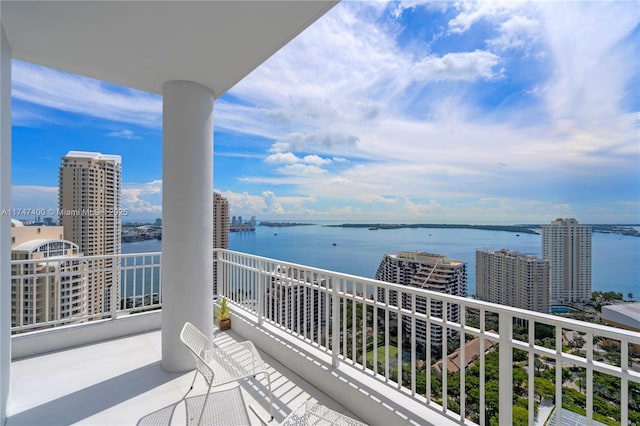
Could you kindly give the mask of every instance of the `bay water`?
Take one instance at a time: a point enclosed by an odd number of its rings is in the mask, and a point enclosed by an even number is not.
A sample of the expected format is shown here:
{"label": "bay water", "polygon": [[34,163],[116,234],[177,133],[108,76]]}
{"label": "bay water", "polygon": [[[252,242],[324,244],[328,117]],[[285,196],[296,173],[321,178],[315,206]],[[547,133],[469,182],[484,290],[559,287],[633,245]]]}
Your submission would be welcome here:
{"label": "bay water", "polygon": [[[541,256],[542,248],[541,235],[488,230],[437,228],[410,228],[370,230],[366,228],[328,227],[321,224],[302,226],[278,227],[257,226],[255,231],[229,233],[229,249],[236,251],[369,278],[373,278],[384,254],[402,251],[422,251],[445,255],[450,259],[466,262],[468,295],[475,294],[475,255],[477,249],[507,249]],[[640,237],[625,236],[616,234],[592,233],[592,291],[616,291],[622,293],[625,299],[630,292],[636,299],[640,299]],[[122,243],[122,253],[130,253],[161,251],[161,241],[149,240],[137,242]]]}

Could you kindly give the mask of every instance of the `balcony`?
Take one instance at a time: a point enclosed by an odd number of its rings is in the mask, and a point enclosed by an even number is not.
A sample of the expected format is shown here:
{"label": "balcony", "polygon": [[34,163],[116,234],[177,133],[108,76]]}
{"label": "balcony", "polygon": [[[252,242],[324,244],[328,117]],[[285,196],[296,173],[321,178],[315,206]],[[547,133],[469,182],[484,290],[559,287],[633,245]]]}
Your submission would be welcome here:
{"label": "balcony", "polygon": [[[160,331],[151,331],[84,346],[62,350],[13,362],[12,396],[9,404],[7,425],[91,424],[96,425],[168,424],[186,424],[186,405],[182,399],[191,384],[193,373],[173,374],[163,372],[160,366]],[[274,402],[274,420],[279,423],[289,414],[308,399],[316,400],[326,406],[351,417],[356,417],[288,369],[282,363],[261,352],[271,375]],[[213,406],[221,405],[218,424],[227,424],[225,417],[243,420],[243,424],[261,424],[261,419],[268,420],[267,381],[261,378],[223,387],[212,397]],[[190,402],[202,403],[201,397],[207,390],[201,376],[187,397]],[[223,346],[241,338],[234,332],[215,332],[214,343]],[[168,418],[173,413],[173,422],[169,423]]]}
{"label": "balcony", "polygon": [[[233,332],[214,332],[216,343],[223,345],[235,340],[253,340],[273,374],[275,421],[280,422],[309,397],[368,424],[472,424],[509,423],[540,424],[551,412],[555,400],[584,415],[584,423],[636,424],[640,392],[640,374],[637,360],[640,334],[632,332],[448,295],[225,250],[215,250],[214,267],[217,292],[230,300],[233,312]],[[160,322],[161,310],[160,253],[115,256],[111,263],[98,258],[94,265],[112,264],[108,272],[120,277],[120,295],[109,300],[110,309],[97,316],[89,315],[28,324],[20,323],[13,327],[12,389],[8,407],[8,425],[48,423],[131,424],[160,417],[185,394],[193,373],[165,374],[160,367]],[[250,380],[240,386],[243,401],[233,408],[247,415],[250,423],[258,424],[268,411],[263,380]],[[18,277],[28,283],[38,281],[27,261],[12,261],[13,270],[25,272]],[[602,407],[603,380],[615,388],[617,403],[608,402]],[[554,410],[551,415],[557,425],[575,414],[566,410]],[[619,358],[606,357],[603,348],[617,348]],[[437,347],[432,340],[434,333],[446,339]],[[184,419],[184,408],[179,407],[173,420]],[[441,306],[441,312],[428,311],[435,301]],[[93,270],[88,266],[88,273],[105,273],[104,267]],[[390,302],[393,293],[403,306]],[[203,394],[202,386],[188,396]],[[541,376],[551,383],[551,388],[542,384]],[[424,346],[415,337],[426,335]],[[446,313],[458,311],[455,319]],[[57,303],[47,299],[46,306]]]}

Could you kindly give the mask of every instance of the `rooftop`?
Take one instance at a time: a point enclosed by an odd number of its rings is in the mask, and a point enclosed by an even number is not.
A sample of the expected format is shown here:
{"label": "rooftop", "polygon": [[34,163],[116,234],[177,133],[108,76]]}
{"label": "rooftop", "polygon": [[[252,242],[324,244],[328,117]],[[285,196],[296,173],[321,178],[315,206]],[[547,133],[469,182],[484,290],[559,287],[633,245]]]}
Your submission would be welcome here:
{"label": "rooftop", "polygon": [[73,151],[72,151],[69,151],[63,158],[81,158],[97,160],[112,161],[117,164],[121,164],[121,155],[105,154],[98,152]]}
{"label": "rooftop", "polygon": [[640,302],[633,303],[621,303],[602,306],[602,316],[604,320],[609,320],[624,324],[634,328],[640,330]]}

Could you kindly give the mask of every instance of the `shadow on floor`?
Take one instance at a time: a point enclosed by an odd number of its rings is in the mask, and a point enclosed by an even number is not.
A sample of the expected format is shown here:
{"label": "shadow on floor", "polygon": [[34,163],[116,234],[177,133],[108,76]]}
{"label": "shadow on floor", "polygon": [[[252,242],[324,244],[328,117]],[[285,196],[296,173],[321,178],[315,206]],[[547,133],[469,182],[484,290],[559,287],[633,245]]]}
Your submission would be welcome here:
{"label": "shadow on floor", "polygon": [[[207,425],[250,425],[251,423],[248,411],[248,406],[245,401],[240,386],[227,390],[212,392],[209,394],[201,423]],[[184,424],[191,425],[196,425],[202,409],[207,394],[200,395],[181,399],[175,403],[146,415],[137,422],[137,426],[170,426],[174,421],[174,415],[181,413],[186,416]],[[183,424],[181,420],[177,420],[177,423]],[[180,410],[182,405],[185,410]]]}
{"label": "shadow on floor", "polygon": [[94,415],[155,388],[176,378],[178,374],[167,373],[161,370],[160,363],[155,362],[136,369],[45,403],[11,416],[9,420],[12,425],[51,425],[52,417],[60,424],[71,424],[80,422]]}

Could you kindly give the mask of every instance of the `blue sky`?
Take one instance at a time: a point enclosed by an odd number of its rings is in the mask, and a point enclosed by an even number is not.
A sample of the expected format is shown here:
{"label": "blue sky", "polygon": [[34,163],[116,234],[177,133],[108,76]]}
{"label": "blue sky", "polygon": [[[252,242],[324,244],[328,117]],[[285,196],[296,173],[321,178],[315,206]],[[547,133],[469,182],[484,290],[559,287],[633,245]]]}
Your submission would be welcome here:
{"label": "blue sky", "polygon": [[[640,9],[637,2],[435,2],[342,2],[215,102],[214,188],[231,202],[231,214],[269,219],[459,223],[547,223],[557,217],[574,217],[583,223],[640,223]],[[123,207],[129,210],[129,219],[161,218],[161,97],[13,60],[13,208],[57,208],[57,172],[61,157],[70,150],[98,151],[123,156]]]}

